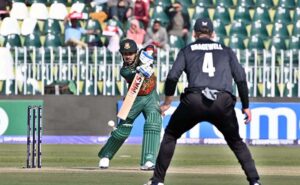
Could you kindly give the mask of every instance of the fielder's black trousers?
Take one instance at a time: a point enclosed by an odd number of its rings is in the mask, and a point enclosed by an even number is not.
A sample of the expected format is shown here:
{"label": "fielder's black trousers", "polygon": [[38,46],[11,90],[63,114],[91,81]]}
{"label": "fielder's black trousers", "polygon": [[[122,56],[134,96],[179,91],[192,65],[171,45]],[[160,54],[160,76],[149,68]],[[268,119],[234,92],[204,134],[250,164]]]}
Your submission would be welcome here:
{"label": "fielder's black trousers", "polygon": [[254,161],[248,148],[239,135],[239,130],[238,123],[234,109],[236,101],[235,97],[234,97],[228,93],[223,92],[218,94],[218,98],[214,101],[207,100],[201,93],[186,93],[181,96],[181,101],[178,107],[171,117],[162,141],[157,159],[153,177],[152,178],[152,182],[164,182],[166,172],[169,166],[174,153],[177,139],[181,137],[181,135],[192,128],[200,122],[207,121],[213,124],[223,134],[226,141],[231,150],[233,151],[246,175],[249,182],[257,181],[259,178]]}

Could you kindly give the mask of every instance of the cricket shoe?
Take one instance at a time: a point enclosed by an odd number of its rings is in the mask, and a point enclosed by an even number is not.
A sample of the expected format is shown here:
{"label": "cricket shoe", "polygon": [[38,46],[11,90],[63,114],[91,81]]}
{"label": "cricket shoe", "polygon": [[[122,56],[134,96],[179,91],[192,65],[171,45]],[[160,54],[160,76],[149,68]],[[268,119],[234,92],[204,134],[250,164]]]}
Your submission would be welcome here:
{"label": "cricket shoe", "polygon": [[261,185],[261,183],[257,181],[255,182],[250,183],[250,185]]}
{"label": "cricket shoe", "polygon": [[139,168],[142,170],[147,171],[154,170],[155,166],[153,162],[149,161],[147,161],[144,165]]}
{"label": "cricket shoe", "polygon": [[151,182],[153,181],[149,181],[145,184],[143,185],[164,185],[164,183],[158,182],[160,183]]}
{"label": "cricket shoe", "polygon": [[107,169],[109,166],[109,158],[103,157],[105,158],[101,158],[99,164],[99,168],[103,169]]}

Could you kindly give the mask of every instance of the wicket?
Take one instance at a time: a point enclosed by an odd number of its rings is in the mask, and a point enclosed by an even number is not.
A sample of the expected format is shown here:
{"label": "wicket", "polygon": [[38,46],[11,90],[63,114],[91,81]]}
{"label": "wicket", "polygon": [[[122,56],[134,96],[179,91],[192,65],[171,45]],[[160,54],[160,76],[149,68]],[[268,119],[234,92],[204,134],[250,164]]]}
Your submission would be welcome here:
{"label": "wicket", "polygon": [[41,168],[42,164],[42,160],[41,155],[42,155],[41,146],[42,140],[41,136],[42,128],[42,113],[43,109],[42,106],[28,106],[27,111],[27,154],[26,167],[29,168],[37,168],[35,167]]}

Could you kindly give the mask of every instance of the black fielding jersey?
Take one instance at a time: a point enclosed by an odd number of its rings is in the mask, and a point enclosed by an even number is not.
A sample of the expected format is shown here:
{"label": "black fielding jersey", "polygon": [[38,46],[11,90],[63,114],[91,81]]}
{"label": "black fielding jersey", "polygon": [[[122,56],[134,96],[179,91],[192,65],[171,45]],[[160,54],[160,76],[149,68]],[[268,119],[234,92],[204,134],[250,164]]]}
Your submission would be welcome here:
{"label": "black fielding jersey", "polygon": [[183,71],[186,73],[188,82],[188,88],[197,88],[202,89],[206,87],[217,90],[224,91],[228,92],[232,94],[232,78],[238,84],[241,82],[246,84],[246,77],[245,72],[243,68],[238,61],[236,54],[232,50],[232,49],[221,44],[213,41],[207,38],[201,38],[181,49],[172,67],[167,76],[165,93],[169,96],[174,94],[177,82]]}

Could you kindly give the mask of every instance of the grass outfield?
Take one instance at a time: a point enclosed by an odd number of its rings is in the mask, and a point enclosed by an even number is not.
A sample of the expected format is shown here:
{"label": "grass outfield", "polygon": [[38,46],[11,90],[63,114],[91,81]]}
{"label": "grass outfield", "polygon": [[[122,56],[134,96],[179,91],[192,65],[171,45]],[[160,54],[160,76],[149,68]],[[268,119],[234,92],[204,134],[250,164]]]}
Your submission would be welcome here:
{"label": "grass outfield", "polygon": [[[0,184],[3,185],[99,185],[143,185],[152,174],[152,172],[144,172],[139,170],[140,149],[140,145],[124,145],[111,162],[111,167],[107,170],[102,170],[97,168],[99,159],[96,157],[100,146],[92,145],[43,145],[43,165],[42,169],[24,169],[26,156],[26,145],[8,145],[0,144]],[[165,185],[246,185],[248,184],[235,158],[227,146],[209,146],[187,145],[178,145],[170,168],[166,178]],[[300,147],[250,147],[260,173],[263,185],[299,185],[300,179]]]}

